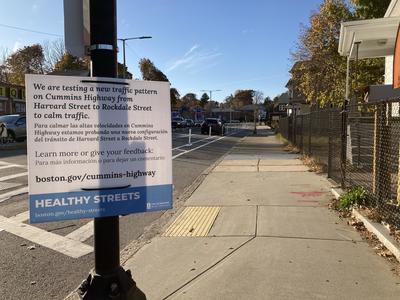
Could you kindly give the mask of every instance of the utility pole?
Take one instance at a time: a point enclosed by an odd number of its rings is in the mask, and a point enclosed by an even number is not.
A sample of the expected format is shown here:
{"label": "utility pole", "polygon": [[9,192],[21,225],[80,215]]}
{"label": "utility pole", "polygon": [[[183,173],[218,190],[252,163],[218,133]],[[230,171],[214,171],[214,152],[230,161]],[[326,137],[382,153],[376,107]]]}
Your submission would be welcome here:
{"label": "utility pole", "polygon": [[125,38],[120,38],[117,40],[122,41],[123,45],[123,67],[124,65],[123,72],[123,78],[126,78],[126,58],[125,45],[126,41],[136,39],[150,39],[153,37],[149,36],[141,36],[137,37]]}
{"label": "utility pole", "polygon": [[210,104],[212,100],[212,92],[222,91],[220,89],[216,89],[214,90],[201,90],[201,92],[209,92],[210,97],[209,98]]}
{"label": "utility pole", "polygon": [[[145,295],[137,288],[129,270],[125,271],[120,265],[119,224],[119,216],[113,216],[109,217],[94,218],[94,250],[95,266],[89,276],[81,285],[79,289],[79,293],[82,298],[88,300],[97,299],[146,299]],[[92,77],[108,77],[115,78],[117,74],[117,48],[116,25],[116,0],[90,0],[90,51],[92,66]]]}
{"label": "utility pole", "polygon": [[209,102],[210,101],[212,101],[212,92],[222,91],[220,89],[216,89],[214,90],[201,90],[201,92],[209,92],[210,96]]}

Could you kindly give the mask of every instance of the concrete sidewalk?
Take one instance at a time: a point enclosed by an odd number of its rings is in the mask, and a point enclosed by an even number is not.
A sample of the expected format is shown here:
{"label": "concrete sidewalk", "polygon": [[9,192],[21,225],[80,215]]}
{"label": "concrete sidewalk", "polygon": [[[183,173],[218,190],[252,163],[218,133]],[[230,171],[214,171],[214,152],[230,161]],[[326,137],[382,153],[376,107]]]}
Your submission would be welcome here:
{"label": "concrete sidewalk", "polygon": [[134,279],[149,299],[400,299],[400,278],[394,276],[385,260],[376,255],[368,245],[362,241],[358,233],[338,218],[335,213],[328,210],[327,206],[331,198],[329,182],[322,176],[309,172],[296,155],[284,153],[282,145],[266,127],[258,128],[258,135],[244,138],[221,162],[190,197],[176,217],[165,229],[164,233],[139,250],[124,266],[132,270]]}

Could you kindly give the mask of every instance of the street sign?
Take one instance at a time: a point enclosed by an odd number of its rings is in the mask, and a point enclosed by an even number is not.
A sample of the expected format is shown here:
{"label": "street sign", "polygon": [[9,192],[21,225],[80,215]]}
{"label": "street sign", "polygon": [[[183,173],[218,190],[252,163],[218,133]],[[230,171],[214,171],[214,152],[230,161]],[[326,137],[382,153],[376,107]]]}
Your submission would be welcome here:
{"label": "street sign", "polygon": [[64,0],[64,33],[65,47],[66,51],[74,56],[83,58],[83,57],[87,56],[86,48],[90,46],[90,21],[89,0]]}
{"label": "street sign", "polygon": [[123,215],[131,213],[170,209],[172,205],[172,145],[170,119],[169,83],[108,78],[99,78],[34,75],[26,75],[27,119],[30,219],[32,223],[62,220]]}

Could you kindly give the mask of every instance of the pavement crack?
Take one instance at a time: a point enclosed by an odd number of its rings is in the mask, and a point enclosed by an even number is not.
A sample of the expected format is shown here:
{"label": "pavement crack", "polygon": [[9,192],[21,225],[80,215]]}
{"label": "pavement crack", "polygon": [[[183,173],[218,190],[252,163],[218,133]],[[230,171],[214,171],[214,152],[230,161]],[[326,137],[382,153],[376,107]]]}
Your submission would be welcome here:
{"label": "pavement crack", "polygon": [[348,242],[357,243],[364,243],[366,242],[362,240],[344,239],[326,238],[321,238],[307,237],[289,236],[283,236],[265,235],[260,235],[256,237],[259,238],[270,238],[289,239],[294,239],[307,240],[326,241]]}
{"label": "pavement crack", "polygon": [[258,221],[259,211],[259,207],[257,204],[256,209],[256,213],[255,228],[255,234],[254,236],[255,238],[258,234]]}
{"label": "pavement crack", "polygon": [[237,251],[249,243],[257,237],[253,236],[242,244],[224,256],[216,262],[201,272],[185,283],[163,298],[161,299],[165,300],[171,297],[194,281],[200,277],[204,274],[205,274],[212,269],[231,256]]}

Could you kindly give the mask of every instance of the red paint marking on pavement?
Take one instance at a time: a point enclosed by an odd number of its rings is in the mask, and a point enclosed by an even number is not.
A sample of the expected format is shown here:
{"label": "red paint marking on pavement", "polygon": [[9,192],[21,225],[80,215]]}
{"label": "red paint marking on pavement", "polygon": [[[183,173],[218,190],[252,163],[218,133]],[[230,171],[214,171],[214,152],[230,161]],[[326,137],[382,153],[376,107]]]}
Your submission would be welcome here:
{"label": "red paint marking on pavement", "polygon": [[305,197],[316,197],[320,196],[324,194],[326,194],[326,192],[314,191],[310,192],[290,192],[293,194],[300,195],[298,196]]}

